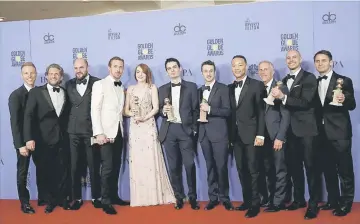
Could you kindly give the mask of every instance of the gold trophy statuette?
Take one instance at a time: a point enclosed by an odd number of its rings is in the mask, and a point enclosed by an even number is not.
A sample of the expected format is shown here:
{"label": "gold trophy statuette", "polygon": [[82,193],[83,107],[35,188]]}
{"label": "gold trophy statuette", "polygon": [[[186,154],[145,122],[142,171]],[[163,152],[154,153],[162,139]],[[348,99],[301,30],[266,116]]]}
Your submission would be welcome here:
{"label": "gold trophy statuette", "polygon": [[339,94],[343,93],[342,92],[342,88],[343,82],[344,82],[342,78],[338,78],[336,82],[337,83],[336,87],[333,91],[334,95],[333,93],[333,101],[329,103],[331,104],[329,105],[338,106],[343,106],[343,104],[338,102],[337,98]]}
{"label": "gold trophy statuette", "polygon": [[[200,108],[200,117],[197,121],[204,123],[207,123],[208,122],[207,117],[207,113],[206,111],[202,111]],[[208,103],[206,99],[203,98],[201,103]]]}
{"label": "gold trophy statuette", "polygon": [[140,111],[139,100],[138,96],[134,96],[134,106],[133,111],[135,119],[136,118],[140,117]]}
{"label": "gold trophy statuette", "polygon": [[[262,99],[266,102],[266,104],[270,105],[274,105],[274,99],[275,99],[272,95],[270,90],[270,92],[267,97],[267,98]],[[276,86],[273,88],[279,88],[283,85],[282,81],[278,81],[277,83],[276,81]]]}
{"label": "gold trophy statuette", "polygon": [[[173,113],[173,112],[172,108],[170,111],[166,113],[167,118],[168,117],[167,121],[171,122],[176,120]],[[170,99],[169,98],[165,98],[164,100],[164,104],[167,106],[171,106],[170,101]]]}

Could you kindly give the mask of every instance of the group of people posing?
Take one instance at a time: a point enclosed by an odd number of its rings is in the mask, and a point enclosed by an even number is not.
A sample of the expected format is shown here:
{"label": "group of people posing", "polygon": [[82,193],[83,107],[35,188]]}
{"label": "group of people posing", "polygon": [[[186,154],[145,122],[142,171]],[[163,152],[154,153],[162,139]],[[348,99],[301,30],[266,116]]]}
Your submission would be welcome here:
{"label": "group of people posing", "polygon": [[[117,214],[113,205],[147,206],[172,203],[177,210],[182,209],[187,198],[192,209],[200,209],[197,196],[195,158],[199,141],[206,163],[209,201],[204,210],[210,210],[221,204],[227,210],[246,211],[245,216],[249,218],[257,216],[263,206],[266,212],[277,212],[283,210],[295,210],[307,207],[305,219],[316,218],[319,210],[331,210],[335,216],[345,216],[351,211],[354,195],[354,176],[351,150],[352,128],[349,112],[356,107],[352,80],[333,71],[332,53],[324,49],[314,54],[314,63],[319,74],[318,78],[313,74],[301,68],[302,57],[298,51],[290,50],[285,57],[290,73],[281,80],[275,80],[273,64],[268,61],[260,62],[258,68],[262,82],[247,76],[247,59],[241,55],[234,56],[231,61],[232,72],[236,80],[228,86],[216,81],[216,65],[211,61],[202,62],[201,69],[205,84],[198,89],[197,84],[181,79],[182,67],[176,58],[168,58],[165,62],[165,69],[170,78],[170,82],[158,88],[152,82],[152,73],[147,65],[141,64],[136,67],[134,76],[137,82],[125,90],[120,80],[124,70],[124,59],[117,57],[111,58],[108,64],[109,75],[103,79],[96,78],[88,73],[88,62],[82,58],[74,61],[75,77],[61,86],[65,72],[59,64],[50,64],[46,70],[47,85],[34,87],[37,73],[35,65],[28,61],[21,68],[24,84],[9,96],[9,106],[12,134],[17,156],[17,186],[23,213],[36,213],[29,201],[29,193],[26,187],[27,175],[31,155],[36,166],[36,178],[38,190],[38,206],[46,205],[45,212],[50,214],[58,205],[67,210],[79,210],[83,204],[81,182],[84,157],[89,168],[93,206],[109,214]],[[130,202],[123,201],[119,196],[119,176],[124,145],[123,116],[130,117],[128,144],[129,149]],[[234,156],[242,189],[243,203],[238,207],[234,207],[229,197],[229,185],[228,166],[229,155]],[[324,173],[328,195],[326,204],[321,205],[321,173]],[[307,204],[305,198],[305,181],[303,164],[305,168],[310,199]],[[185,196],[182,174],[184,165],[188,190]],[[162,122],[158,133],[156,122],[157,115],[162,116]]]}

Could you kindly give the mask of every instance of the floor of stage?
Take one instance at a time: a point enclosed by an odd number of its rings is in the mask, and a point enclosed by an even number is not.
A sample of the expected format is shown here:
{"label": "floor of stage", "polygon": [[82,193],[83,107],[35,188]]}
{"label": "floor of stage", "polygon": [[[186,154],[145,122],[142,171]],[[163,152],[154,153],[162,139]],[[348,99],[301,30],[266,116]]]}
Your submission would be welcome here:
{"label": "floor of stage", "polygon": [[[36,202],[32,201],[31,203],[36,211],[36,214],[29,215],[24,214],[20,211],[19,202],[14,200],[0,200],[0,224],[13,224],[17,223],[36,224],[44,223],[57,224],[62,224],[85,223],[92,224],[97,223],[116,224],[120,223],[133,224],[149,224],[153,223],[160,224],[201,224],[224,223],[240,223],[244,222],[252,224],[269,224],[274,223],[278,224],[285,223],[296,224],[300,223],[319,224],[338,224],[336,223],[356,224],[360,223],[360,203],[355,203],[353,207],[352,212],[345,217],[334,217],[330,211],[321,211],[317,219],[311,220],[304,220],[305,209],[301,209],[292,212],[284,211],[276,213],[266,213],[262,212],[256,217],[248,220],[244,216],[245,212],[232,211],[232,212],[227,211],[221,206],[209,211],[204,211],[205,202],[201,203],[202,209],[198,211],[192,211],[188,204],[181,210],[174,210],[173,205],[168,205],[136,208],[115,206],[118,214],[113,216],[107,215],[100,209],[94,209],[90,202],[85,202],[82,208],[77,211],[65,211],[58,206],[52,214],[44,214],[44,207],[35,206]],[[240,203],[234,203],[235,206]]]}

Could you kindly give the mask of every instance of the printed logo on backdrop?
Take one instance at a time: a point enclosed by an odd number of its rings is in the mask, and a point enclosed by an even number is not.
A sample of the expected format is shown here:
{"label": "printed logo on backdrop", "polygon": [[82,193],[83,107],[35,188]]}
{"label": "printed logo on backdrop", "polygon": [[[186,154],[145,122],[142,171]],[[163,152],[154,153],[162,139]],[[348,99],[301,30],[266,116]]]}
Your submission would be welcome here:
{"label": "printed logo on backdrop", "polygon": [[11,66],[14,67],[21,67],[25,61],[25,51],[12,51],[11,54]]}
{"label": "printed logo on backdrop", "polygon": [[153,43],[149,42],[151,43],[138,44],[138,60],[150,60],[154,58],[154,52]]}
{"label": "printed logo on backdrop", "polygon": [[286,34],[281,34],[281,52],[292,50],[298,50],[299,48],[299,34],[297,33],[284,33]]}
{"label": "printed logo on backdrop", "polygon": [[43,36],[44,44],[50,44],[55,43],[54,35],[53,35],[49,33],[47,33],[47,34]]}
{"label": "printed logo on backdrop", "polygon": [[328,13],[323,15],[322,18],[322,23],[325,24],[332,24],[336,23],[336,14],[329,12]]}
{"label": "printed logo on backdrop", "polygon": [[83,47],[81,48],[73,48],[72,53],[73,51],[73,60],[79,59],[80,58],[87,59],[87,47]]}
{"label": "printed logo on backdrop", "polygon": [[252,22],[248,17],[247,20],[245,22],[245,30],[258,30],[259,28],[259,22]]}
{"label": "printed logo on backdrop", "polygon": [[181,75],[186,76],[193,76],[193,74],[191,70],[192,69],[183,69],[182,72],[183,74]]}
{"label": "printed logo on backdrop", "polygon": [[178,25],[174,26],[174,35],[185,35],[186,33],[186,26],[179,23]]}
{"label": "printed logo on backdrop", "polygon": [[116,40],[120,39],[120,32],[112,32],[112,31],[110,28],[108,31],[108,40]]}
{"label": "printed logo on backdrop", "polygon": [[3,165],[4,165],[3,159],[0,158],[0,164]]}
{"label": "printed logo on backdrop", "polygon": [[46,84],[47,82],[46,76],[44,72],[44,75],[40,76],[40,83],[42,84]]}
{"label": "printed logo on backdrop", "polygon": [[86,177],[82,177],[81,180],[81,186],[86,188],[90,188],[91,186],[90,178],[90,174],[88,170],[87,173]]}
{"label": "printed logo on backdrop", "polygon": [[342,61],[341,60],[339,61],[333,61],[333,68],[344,68],[344,65]]}
{"label": "printed logo on backdrop", "polygon": [[207,42],[207,56],[220,56],[224,55],[224,43],[223,38],[219,38],[215,39],[208,39]]}
{"label": "printed logo on backdrop", "polygon": [[258,65],[256,64],[252,64],[248,66],[248,71],[251,77],[254,77],[257,73],[258,75]]}

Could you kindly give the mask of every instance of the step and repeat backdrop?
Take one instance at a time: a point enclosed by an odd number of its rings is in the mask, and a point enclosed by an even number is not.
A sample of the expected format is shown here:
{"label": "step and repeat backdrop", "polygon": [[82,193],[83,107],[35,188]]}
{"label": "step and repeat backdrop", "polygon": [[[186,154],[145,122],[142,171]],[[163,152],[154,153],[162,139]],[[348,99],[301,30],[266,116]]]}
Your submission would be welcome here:
{"label": "step and repeat backdrop", "polygon": [[[272,2],[270,3],[240,4],[212,7],[132,13],[35,21],[6,22],[0,24],[0,102],[2,106],[1,112],[0,159],[0,199],[17,199],[16,178],[16,156],[10,128],[8,98],[11,92],[22,84],[20,69],[23,62],[30,61],[34,62],[38,70],[37,85],[42,85],[46,83],[44,74],[46,66],[52,63],[59,63],[66,72],[66,80],[74,77],[73,60],[77,58],[86,58],[89,62],[91,75],[103,78],[108,74],[107,69],[108,60],[115,55],[125,59],[126,68],[122,78],[124,85],[128,86],[135,83],[134,72],[136,65],[144,62],[152,68],[155,83],[158,87],[170,81],[163,66],[165,59],[169,57],[178,58],[182,65],[184,79],[202,85],[203,81],[200,69],[201,62],[212,59],[216,64],[218,81],[228,84],[234,80],[231,71],[231,60],[234,55],[241,54],[248,58],[248,75],[258,79],[258,63],[262,60],[269,60],[274,63],[276,70],[276,78],[283,78],[288,72],[285,60],[286,52],[290,49],[300,50],[304,61],[303,68],[317,74],[314,68],[313,56],[316,51],[323,49],[331,50],[334,57],[334,71],[352,78],[358,103],[360,87],[360,2]],[[354,133],[353,142],[353,152],[356,186],[360,186],[360,153],[360,115],[358,109],[351,113]],[[208,200],[206,167],[201,148],[198,146],[197,168],[198,194],[199,200]],[[229,158],[230,195],[232,200],[242,200],[242,192],[234,161]],[[120,178],[120,196],[125,199],[129,199],[129,171],[126,159],[128,154],[125,149],[125,159]],[[32,200],[37,198],[35,168],[32,162],[28,177]],[[91,199],[90,182],[88,177],[83,179],[84,198]],[[356,200],[360,201],[360,187],[356,192]]]}

